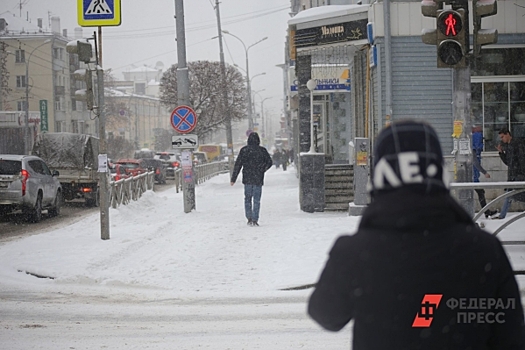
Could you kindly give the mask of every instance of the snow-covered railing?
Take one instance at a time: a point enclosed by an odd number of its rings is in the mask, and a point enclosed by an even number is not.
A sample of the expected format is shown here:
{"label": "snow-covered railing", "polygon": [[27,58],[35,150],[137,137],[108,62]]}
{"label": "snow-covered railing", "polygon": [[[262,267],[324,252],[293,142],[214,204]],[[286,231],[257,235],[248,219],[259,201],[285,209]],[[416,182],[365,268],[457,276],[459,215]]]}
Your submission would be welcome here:
{"label": "snow-covered railing", "polygon": [[142,195],[142,194],[148,190],[153,190],[155,172],[148,172],[132,177],[110,182],[110,203],[113,208],[116,208],[120,205],[127,205],[132,200],[137,201]]}
{"label": "snow-covered railing", "polygon": [[200,165],[195,166],[195,183],[200,184],[213,177],[220,174],[228,172],[228,161],[215,161],[217,162],[212,162]]}
{"label": "snow-covered railing", "polygon": [[[489,189],[512,190],[502,194],[491,201],[485,206],[473,217],[473,221],[477,221],[490,207],[497,203],[501,202],[506,198],[513,196],[519,193],[525,192],[525,182],[470,182],[466,183],[451,183],[450,186],[451,190],[468,189],[474,190],[479,188],[484,189]],[[524,212],[507,220],[492,233],[496,235],[509,225],[516,221],[525,217],[525,212]],[[525,241],[508,241],[501,243],[505,244],[525,244]]]}

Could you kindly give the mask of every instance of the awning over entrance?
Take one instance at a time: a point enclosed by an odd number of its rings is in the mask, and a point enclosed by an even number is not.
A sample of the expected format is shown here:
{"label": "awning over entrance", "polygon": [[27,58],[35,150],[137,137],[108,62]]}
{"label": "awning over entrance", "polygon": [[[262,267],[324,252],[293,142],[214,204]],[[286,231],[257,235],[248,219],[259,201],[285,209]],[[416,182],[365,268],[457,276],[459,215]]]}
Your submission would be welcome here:
{"label": "awning over entrance", "polygon": [[367,18],[369,5],[327,5],[313,8],[299,12],[298,14],[288,21],[288,26],[297,26],[297,29],[302,29],[322,26],[332,24],[348,22],[357,20]]}

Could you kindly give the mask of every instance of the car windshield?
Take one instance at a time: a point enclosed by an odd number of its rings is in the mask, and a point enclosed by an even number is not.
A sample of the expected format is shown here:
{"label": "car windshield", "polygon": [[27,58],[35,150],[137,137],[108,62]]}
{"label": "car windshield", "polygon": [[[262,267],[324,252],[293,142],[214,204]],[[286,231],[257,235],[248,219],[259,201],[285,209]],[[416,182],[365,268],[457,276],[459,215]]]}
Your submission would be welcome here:
{"label": "car windshield", "polygon": [[137,163],[120,163],[122,166],[127,168],[128,169],[135,169],[139,168],[139,164]]}
{"label": "car windshield", "polygon": [[171,158],[169,154],[160,154],[159,156],[158,154],[158,159],[165,160],[170,160],[170,158]]}
{"label": "car windshield", "polygon": [[21,172],[22,168],[21,165],[21,161],[11,160],[6,160],[0,159],[0,174],[3,175],[17,175]]}

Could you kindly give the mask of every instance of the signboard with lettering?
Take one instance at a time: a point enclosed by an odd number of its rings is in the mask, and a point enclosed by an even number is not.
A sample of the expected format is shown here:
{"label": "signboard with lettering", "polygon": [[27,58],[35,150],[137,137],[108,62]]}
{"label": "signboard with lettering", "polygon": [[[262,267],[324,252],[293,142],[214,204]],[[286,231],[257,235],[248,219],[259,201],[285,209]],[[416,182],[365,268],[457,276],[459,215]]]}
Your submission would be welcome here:
{"label": "signboard with lettering", "polygon": [[368,18],[354,21],[318,27],[297,30],[295,33],[295,46],[296,48],[331,44],[341,42],[346,42],[367,39],[368,36],[367,29]]}
{"label": "signboard with lettering", "polygon": [[41,122],[40,129],[43,133],[49,131],[48,120],[48,101],[46,100],[41,100],[39,101],[40,111],[40,116]]}
{"label": "signboard with lettering", "polygon": [[[349,71],[348,65],[316,65],[311,68],[312,77],[316,82],[316,91],[339,92],[347,92],[351,90]],[[295,73],[295,67],[290,67],[289,74],[289,81],[291,82],[290,91],[293,92],[298,92],[298,82]]]}

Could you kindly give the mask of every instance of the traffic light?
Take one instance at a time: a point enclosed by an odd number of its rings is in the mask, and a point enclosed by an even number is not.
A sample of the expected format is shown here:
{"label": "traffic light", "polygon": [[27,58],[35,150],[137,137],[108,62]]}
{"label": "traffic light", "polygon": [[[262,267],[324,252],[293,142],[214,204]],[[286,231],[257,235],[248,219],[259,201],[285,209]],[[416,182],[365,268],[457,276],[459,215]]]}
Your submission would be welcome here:
{"label": "traffic light", "polygon": [[79,61],[86,63],[90,63],[93,56],[93,51],[92,46],[89,42],[77,40],[76,40],[68,42],[66,48],[67,52],[70,53],[77,54],[79,59]]}
{"label": "traffic light", "polygon": [[93,83],[92,72],[88,69],[78,69],[73,73],[73,77],[77,80],[81,80],[85,82],[86,88],[75,91],[75,99],[85,102],[88,110],[94,110],[94,102]]}
{"label": "traffic light", "polygon": [[473,0],[473,43],[473,50],[474,56],[478,56],[482,45],[492,44],[497,42],[498,32],[496,29],[481,29],[481,18],[491,16],[497,14],[497,0]]}
{"label": "traffic light", "polygon": [[469,50],[468,43],[468,12],[463,8],[459,8],[454,10],[450,9],[437,11],[437,48],[438,68],[462,68],[467,66],[466,56]]}
{"label": "traffic light", "polygon": [[[423,16],[436,18],[438,9],[442,7],[441,2],[438,3],[432,0],[423,0],[421,3],[421,9]],[[423,43],[431,45],[437,45],[437,29],[424,28],[422,31],[422,39]]]}

